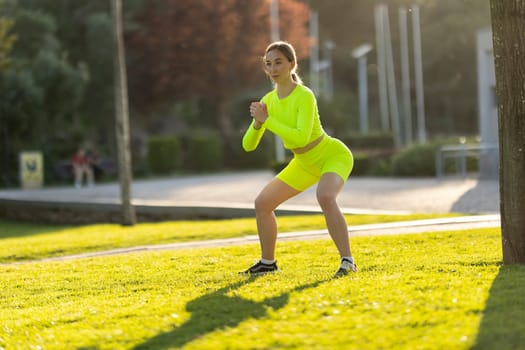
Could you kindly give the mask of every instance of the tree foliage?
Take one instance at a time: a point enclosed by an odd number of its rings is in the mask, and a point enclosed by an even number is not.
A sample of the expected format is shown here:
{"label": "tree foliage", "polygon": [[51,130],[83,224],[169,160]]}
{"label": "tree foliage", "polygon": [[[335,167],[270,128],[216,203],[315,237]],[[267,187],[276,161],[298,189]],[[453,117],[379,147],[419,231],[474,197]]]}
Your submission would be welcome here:
{"label": "tree foliage", "polygon": [[[217,113],[221,115],[220,104],[226,102],[242,90],[264,80],[260,58],[270,39],[269,8],[268,2],[256,0],[225,0],[218,2],[212,2],[205,0],[169,0],[161,1],[149,0],[144,8],[133,20],[139,25],[127,35],[127,43],[132,53],[130,59],[130,92],[133,105],[143,111],[151,110],[163,104],[196,96],[202,96],[217,109]],[[293,0],[281,0],[279,4],[281,21],[280,27],[282,39],[293,42],[302,58],[308,51],[308,39],[307,30],[308,10],[305,5]]]}
{"label": "tree foliage", "polygon": [[[162,122],[173,120],[177,130],[181,124],[190,129],[202,127],[219,128],[227,142],[239,136],[237,130],[246,125],[246,104],[259,96],[271,86],[263,73],[260,58],[270,39],[269,2],[261,0],[124,0],[124,22],[130,94],[132,130],[147,133],[166,130]],[[0,0],[0,10],[4,19],[0,20],[0,62],[4,56],[10,58],[10,66],[0,70],[1,80],[0,103],[11,112],[1,120],[10,122],[1,128],[9,140],[25,138],[14,134],[25,128],[17,111],[31,111],[33,134],[39,136],[44,129],[48,135],[40,143],[57,144],[52,138],[58,136],[60,146],[65,149],[63,135],[68,134],[70,138],[89,139],[108,152],[114,152],[113,46],[109,0]],[[393,0],[386,2],[382,0],[279,0],[281,38],[292,42],[298,51],[302,78],[309,84],[308,68],[309,58],[308,18],[309,6],[319,11],[320,43],[330,38],[337,44],[333,51],[335,94],[334,102],[320,101],[326,126],[339,132],[355,130],[357,119],[357,64],[350,54],[353,48],[366,42],[375,44],[374,5],[388,3],[397,77],[399,72],[398,7],[420,5],[427,123],[428,133],[477,133],[477,101],[475,47],[475,31],[490,24],[488,1]],[[378,106],[377,81],[375,66],[376,54],[369,54],[369,95],[371,119]],[[6,91],[20,91],[18,108],[11,108]],[[9,50],[3,49],[7,32],[9,38],[18,37]],[[16,147],[10,143],[7,148],[11,158],[15,159]],[[11,21],[10,30],[6,30],[5,19]],[[6,160],[4,146],[0,158]]]}
{"label": "tree foliage", "polygon": [[19,60],[24,60],[29,61],[35,58],[40,51],[58,51],[61,46],[55,35],[57,25],[53,16],[44,12],[27,9],[18,9],[15,14],[16,23],[13,30],[17,33],[18,39],[14,46],[13,53]]}
{"label": "tree foliage", "polygon": [[41,51],[36,57],[32,65],[32,73],[35,84],[43,91],[43,102],[40,110],[46,120],[45,127],[55,131],[56,135],[67,133],[72,129],[67,127],[74,127],[78,126],[78,110],[83,98],[86,80],[83,66],[74,67],[67,61],[66,57],[60,57],[55,53],[47,51]]}
{"label": "tree foliage", "polygon": [[0,72],[6,68],[10,62],[9,57],[12,47],[16,39],[16,36],[10,33],[10,31],[14,24],[14,22],[5,18],[0,18]]}
{"label": "tree foliage", "polygon": [[44,12],[16,7],[9,13],[14,24],[12,30],[17,39],[12,48],[12,63],[8,69],[0,72],[0,114],[2,114],[2,135],[5,143],[0,150],[0,154],[4,184],[13,182],[16,178],[18,152],[26,148],[42,150],[45,154],[56,142],[62,142],[70,137],[78,120],[78,109],[83,99],[83,93],[86,80],[85,69],[80,65],[72,65],[55,34],[57,26],[53,16]]}

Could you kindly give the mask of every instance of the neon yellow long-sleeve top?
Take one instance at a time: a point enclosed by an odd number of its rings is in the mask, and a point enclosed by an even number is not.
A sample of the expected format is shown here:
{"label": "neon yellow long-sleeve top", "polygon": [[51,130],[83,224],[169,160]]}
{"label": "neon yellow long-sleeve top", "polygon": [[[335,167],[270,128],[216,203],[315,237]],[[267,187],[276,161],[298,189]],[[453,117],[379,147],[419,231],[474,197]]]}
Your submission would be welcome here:
{"label": "neon yellow long-sleeve top", "polygon": [[292,149],[304,147],[325,133],[321,124],[315,97],[312,91],[305,86],[298,84],[290,94],[283,98],[279,98],[275,89],[266,94],[260,101],[267,105],[268,117],[262,126],[258,129],[254,129],[254,119],[243,137],[242,145],[244,150],[248,152],[256,149],[266,129],[279,136],[282,140],[285,148]]}

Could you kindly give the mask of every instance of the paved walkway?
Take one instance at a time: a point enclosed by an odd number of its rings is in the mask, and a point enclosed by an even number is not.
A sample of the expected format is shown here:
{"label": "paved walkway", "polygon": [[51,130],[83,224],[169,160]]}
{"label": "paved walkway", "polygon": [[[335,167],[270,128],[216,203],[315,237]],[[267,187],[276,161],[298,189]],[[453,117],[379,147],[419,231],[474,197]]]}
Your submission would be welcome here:
{"label": "paved walkway", "polygon": [[[361,213],[445,213],[449,212],[499,214],[499,182],[494,180],[481,181],[473,177],[464,178],[450,177],[441,179],[431,178],[390,178],[350,177],[338,199],[339,204],[346,212]],[[132,186],[132,198],[133,204],[154,207],[208,207],[212,208],[235,207],[253,208],[253,201],[257,194],[274,175],[269,171],[251,171],[253,172],[227,173],[167,178],[154,180],[135,180]],[[119,204],[119,186],[115,183],[98,184],[91,188],[56,187],[33,190],[0,190],[0,199],[65,203]],[[311,188],[280,207],[283,208],[295,208],[300,207],[319,210],[315,195],[315,188]]]}
{"label": "paved walkway", "polygon": [[[409,221],[368,225],[350,226],[349,231],[351,236],[415,233],[475,228],[500,227],[499,204],[499,185],[497,181],[480,181],[475,178],[370,178],[356,177],[348,181],[339,197],[339,203],[346,213],[379,213],[383,214],[418,213],[440,213],[457,212],[467,214],[477,214],[451,218]],[[215,210],[238,208],[253,208],[253,200],[257,194],[274,175],[268,171],[249,172],[180,177],[152,180],[140,180],[133,183],[132,190],[133,204],[154,208],[176,207],[205,208]],[[5,200],[104,205],[119,203],[119,186],[115,183],[97,185],[93,187],[77,189],[70,187],[47,188],[35,190],[25,190],[13,189],[0,191],[0,200]],[[58,261],[157,250],[168,250],[201,247],[235,245],[259,242],[257,236],[246,236],[238,238],[141,246],[44,259],[40,261]],[[314,187],[281,206],[283,209],[319,211],[315,196]],[[309,239],[328,237],[327,230],[282,233],[278,236],[280,240]]]}

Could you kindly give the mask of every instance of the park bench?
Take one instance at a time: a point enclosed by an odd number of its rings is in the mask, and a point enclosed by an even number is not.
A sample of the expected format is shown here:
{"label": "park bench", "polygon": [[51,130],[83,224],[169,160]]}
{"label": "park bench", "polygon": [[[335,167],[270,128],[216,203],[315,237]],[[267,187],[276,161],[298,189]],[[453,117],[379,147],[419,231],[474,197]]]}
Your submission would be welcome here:
{"label": "park bench", "polygon": [[[467,177],[467,161],[468,157],[476,157],[478,160],[485,155],[489,155],[498,152],[498,144],[481,144],[477,144],[471,145],[467,144],[445,145],[439,147],[436,153],[436,176],[439,178],[443,177],[445,173],[445,164],[447,159],[453,159],[455,162],[456,174],[458,173],[463,177]],[[498,169],[495,165],[493,171],[497,174]]]}

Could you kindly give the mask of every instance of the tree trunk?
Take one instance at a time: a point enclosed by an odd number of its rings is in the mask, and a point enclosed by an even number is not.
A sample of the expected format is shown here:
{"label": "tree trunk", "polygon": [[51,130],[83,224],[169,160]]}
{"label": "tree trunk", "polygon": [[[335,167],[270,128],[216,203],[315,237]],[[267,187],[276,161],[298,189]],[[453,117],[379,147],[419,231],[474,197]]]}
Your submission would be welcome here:
{"label": "tree trunk", "polygon": [[498,102],[500,165],[500,201],[503,259],[504,264],[525,264],[525,82],[525,0],[490,0],[496,75],[496,90]]}
{"label": "tree trunk", "polygon": [[129,128],[128,101],[126,71],[123,36],[122,33],[122,0],[111,0],[113,15],[115,43],[114,63],[115,75],[115,92],[116,132],[119,178],[121,192],[122,222],[123,225],[134,225],[136,220],[134,209],[131,203],[131,162],[130,151]]}

